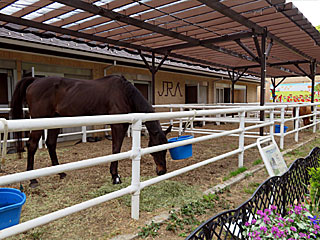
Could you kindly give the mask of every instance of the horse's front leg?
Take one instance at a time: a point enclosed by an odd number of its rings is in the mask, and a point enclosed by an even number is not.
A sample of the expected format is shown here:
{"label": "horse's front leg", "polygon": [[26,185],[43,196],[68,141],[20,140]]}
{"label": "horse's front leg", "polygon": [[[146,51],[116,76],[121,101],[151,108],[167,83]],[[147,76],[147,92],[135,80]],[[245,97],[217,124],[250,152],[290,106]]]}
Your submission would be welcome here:
{"label": "horse's front leg", "polygon": [[[38,147],[38,143],[41,137],[43,130],[39,130],[35,131],[32,131],[30,134],[29,141],[28,139],[27,146],[28,150],[27,165],[27,171],[35,169],[34,168],[34,157]],[[38,182],[36,179],[32,179],[31,181],[30,179],[30,187],[34,188],[38,186]]]}
{"label": "horse's front leg", "polygon": [[[129,124],[113,124],[112,126],[111,124],[112,134],[112,152],[113,154],[118,153],[120,153],[122,144],[125,136],[128,129]],[[110,172],[112,176],[112,180],[113,184],[119,184],[121,183],[121,179],[119,174],[118,173],[118,161],[114,161],[116,162],[112,162],[110,166]]]}
{"label": "horse's front leg", "polygon": [[[56,152],[56,148],[58,135],[60,131],[60,129],[49,129],[48,131],[48,135],[46,141],[46,143],[50,157],[51,158],[52,166],[59,165],[59,164]],[[62,179],[66,177],[66,175],[63,171],[62,173],[59,173],[60,177],[60,179]]]}

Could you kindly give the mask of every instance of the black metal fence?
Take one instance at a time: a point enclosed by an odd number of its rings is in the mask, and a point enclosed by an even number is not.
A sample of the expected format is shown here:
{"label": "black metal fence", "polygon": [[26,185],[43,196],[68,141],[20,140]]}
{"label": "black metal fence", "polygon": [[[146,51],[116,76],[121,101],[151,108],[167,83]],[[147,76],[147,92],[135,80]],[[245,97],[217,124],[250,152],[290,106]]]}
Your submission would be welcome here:
{"label": "black metal fence", "polygon": [[252,219],[252,217],[256,215],[257,210],[263,210],[273,205],[277,206],[277,211],[282,214],[286,214],[286,208],[289,204],[293,205],[295,200],[300,202],[307,191],[306,185],[308,185],[310,178],[307,170],[311,167],[319,167],[320,148],[315,147],[306,158],[300,158],[294,161],[287,172],[281,176],[277,176],[270,178],[263,183],[259,187],[248,201],[245,202],[236,209],[223,212],[213,217],[202,224],[190,235],[185,240],[190,240],[233,239],[246,239],[242,234],[244,224]]}

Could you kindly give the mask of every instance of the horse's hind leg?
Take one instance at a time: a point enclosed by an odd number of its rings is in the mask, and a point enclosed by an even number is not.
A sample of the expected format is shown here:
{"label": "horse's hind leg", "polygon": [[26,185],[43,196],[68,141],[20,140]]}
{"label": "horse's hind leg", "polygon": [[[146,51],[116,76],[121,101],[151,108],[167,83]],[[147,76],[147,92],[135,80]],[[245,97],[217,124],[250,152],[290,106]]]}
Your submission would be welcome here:
{"label": "horse's hind leg", "polygon": [[[113,124],[111,125],[112,133],[112,152],[113,154],[118,153],[120,152],[123,141],[129,126],[128,124]],[[121,182],[120,176],[118,173],[118,161],[115,161],[111,163],[110,168],[110,172],[112,176],[113,185],[114,184],[120,184]]]}
{"label": "horse's hind leg", "polygon": [[[36,152],[38,147],[38,143],[42,135],[43,131],[44,130],[39,130],[35,131],[31,131],[29,139],[27,143],[28,153],[27,167],[27,171],[35,169],[34,168],[34,156]],[[36,179],[32,179],[31,181],[30,179],[30,187],[32,187],[33,188],[38,186],[38,182]]]}
{"label": "horse's hind leg", "polygon": [[[60,129],[49,129],[48,131],[48,135],[46,141],[46,143],[48,150],[52,163],[53,166],[58,165],[60,165],[59,164],[56,152],[57,139]],[[60,179],[62,179],[66,177],[66,174],[64,173],[59,173],[60,177]]]}

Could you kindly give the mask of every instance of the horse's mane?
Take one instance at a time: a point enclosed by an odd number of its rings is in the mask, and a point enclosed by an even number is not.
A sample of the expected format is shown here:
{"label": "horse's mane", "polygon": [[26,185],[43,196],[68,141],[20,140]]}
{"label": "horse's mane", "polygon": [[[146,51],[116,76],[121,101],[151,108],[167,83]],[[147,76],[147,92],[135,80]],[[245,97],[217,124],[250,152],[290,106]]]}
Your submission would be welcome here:
{"label": "horse's mane", "polygon": [[138,89],[134,87],[131,83],[122,76],[121,75],[121,80],[123,84],[124,90],[128,99],[128,100],[131,105],[133,112],[146,113],[150,113],[154,112],[154,110],[152,106],[145,98]]}

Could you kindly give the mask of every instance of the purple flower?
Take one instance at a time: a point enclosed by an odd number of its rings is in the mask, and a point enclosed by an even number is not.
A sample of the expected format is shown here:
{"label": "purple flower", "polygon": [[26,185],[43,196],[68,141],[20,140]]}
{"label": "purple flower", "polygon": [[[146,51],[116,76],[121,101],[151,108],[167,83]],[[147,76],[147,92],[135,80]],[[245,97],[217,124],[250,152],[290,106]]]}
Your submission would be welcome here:
{"label": "purple flower", "polygon": [[264,232],[264,233],[268,230],[267,227],[263,226],[262,227],[261,225],[260,230]]}
{"label": "purple flower", "polygon": [[257,213],[259,215],[262,217],[266,216],[265,215],[265,214],[262,210],[258,210]]}
{"label": "purple flower", "polygon": [[[261,240],[266,238],[282,239],[291,240],[314,239],[320,239],[320,216],[313,216],[309,217],[310,213],[303,204],[294,205],[291,209],[287,209],[290,214],[282,217],[281,214],[274,212],[277,208],[276,206],[272,206],[268,209],[260,210],[257,211],[257,215],[259,215],[260,220],[258,221],[254,219],[249,223],[245,223],[247,236],[251,240]],[[262,226],[258,226],[256,223],[260,221],[263,220]]]}
{"label": "purple flower", "polygon": [[305,237],[308,236],[304,233],[301,233],[300,231],[299,236],[301,237]]}
{"label": "purple flower", "polygon": [[280,231],[275,235],[279,238],[281,238],[285,235],[283,231]]}
{"label": "purple flower", "polygon": [[294,221],[294,220],[289,218],[287,221],[291,223],[295,222]]}
{"label": "purple flower", "polygon": [[271,228],[271,232],[275,234],[275,233],[279,232],[279,231],[278,227],[274,226]]}
{"label": "purple flower", "polygon": [[272,210],[276,210],[277,208],[277,206],[271,205],[270,209]]}
{"label": "purple flower", "polygon": [[264,211],[266,215],[270,215],[271,214],[271,210],[269,209],[265,209],[265,211]]}
{"label": "purple flower", "polygon": [[263,220],[265,223],[269,223],[270,222],[270,218],[266,216],[265,216]]}
{"label": "purple flower", "polygon": [[292,227],[291,225],[290,230],[296,232],[297,230],[293,225]]}
{"label": "purple flower", "polygon": [[298,213],[298,215],[302,213],[302,208],[300,203],[298,206],[295,206],[294,210],[297,215]]}
{"label": "purple flower", "polygon": [[285,226],[284,225],[284,224],[280,222],[277,224],[281,227]]}

